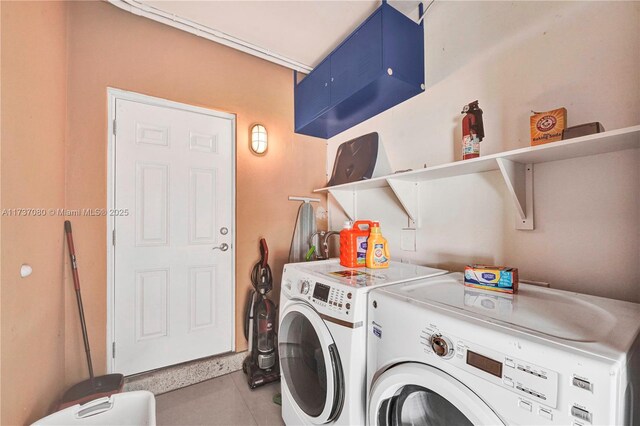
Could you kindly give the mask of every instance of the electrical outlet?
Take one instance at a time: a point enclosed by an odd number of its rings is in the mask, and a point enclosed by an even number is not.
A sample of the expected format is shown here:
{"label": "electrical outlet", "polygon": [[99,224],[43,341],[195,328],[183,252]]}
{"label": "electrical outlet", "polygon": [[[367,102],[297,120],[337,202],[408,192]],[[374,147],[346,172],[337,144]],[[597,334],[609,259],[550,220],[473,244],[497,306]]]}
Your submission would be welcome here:
{"label": "electrical outlet", "polygon": [[405,251],[416,251],[416,229],[412,228],[403,228],[401,231],[401,249]]}

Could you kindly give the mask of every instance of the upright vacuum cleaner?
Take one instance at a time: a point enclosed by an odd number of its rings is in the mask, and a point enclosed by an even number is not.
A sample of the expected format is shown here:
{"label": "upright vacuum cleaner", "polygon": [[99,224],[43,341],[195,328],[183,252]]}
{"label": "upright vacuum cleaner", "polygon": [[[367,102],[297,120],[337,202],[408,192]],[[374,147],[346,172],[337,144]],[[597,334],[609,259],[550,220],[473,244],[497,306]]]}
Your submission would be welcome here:
{"label": "upright vacuum cleaner", "polygon": [[245,314],[244,330],[248,343],[248,350],[249,354],[243,363],[243,371],[247,374],[248,384],[251,389],[280,379],[280,375],[277,351],[277,337],[276,333],[277,309],[274,303],[266,297],[273,288],[273,280],[271,270],[268,264],[268,247],[266,241],[263,237],[260,241],[260,249],[261,257],[259,262],[254,265],[251,275],[251,281],[254,288],[250,294]]}

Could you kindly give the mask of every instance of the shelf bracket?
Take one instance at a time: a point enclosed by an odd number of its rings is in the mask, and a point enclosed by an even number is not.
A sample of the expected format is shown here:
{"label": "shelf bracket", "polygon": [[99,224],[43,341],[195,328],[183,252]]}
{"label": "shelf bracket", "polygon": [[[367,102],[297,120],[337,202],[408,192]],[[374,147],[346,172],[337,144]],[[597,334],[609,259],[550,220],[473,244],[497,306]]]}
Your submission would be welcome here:
{"label": "shelf bracket", "polygon": [[521,230],[534,230],[533,202],[533,164],[524,164],[501,158],[496,158],[499,168],[512,199],[516,207],[516,229]]}
{"label": "shelf bracket", "polygon": [[387,182],[402,206],[406,213],[409,219],[409,224],[410,228],[420,228],[419,195],[419,183],[417,182],[392,178],[388,178]]}
{"label": "shelf bracket", "polygon": [[357,191],[350,189],[345,190],[329,189],[329,192],[334,198],[343,210],[347,216],[350,220],[354,221],[356,220],[357,212],[356,204],[357,200]]}

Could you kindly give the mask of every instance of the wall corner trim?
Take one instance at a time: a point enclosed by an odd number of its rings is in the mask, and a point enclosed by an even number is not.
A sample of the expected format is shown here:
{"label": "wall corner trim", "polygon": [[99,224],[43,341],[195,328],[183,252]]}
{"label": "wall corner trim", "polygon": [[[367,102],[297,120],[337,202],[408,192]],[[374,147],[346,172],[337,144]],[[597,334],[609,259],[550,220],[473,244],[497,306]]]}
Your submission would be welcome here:
{"label": "wall corner trim", "polygon": [[313,68],[309,66],[238,38],[220,31],[170,13],[165,12],[159,9],[135,0],[107,0],[107,2],[119,8],[136,15],[144,17],[212,41],[277,64],[288,68],[308,74]]}

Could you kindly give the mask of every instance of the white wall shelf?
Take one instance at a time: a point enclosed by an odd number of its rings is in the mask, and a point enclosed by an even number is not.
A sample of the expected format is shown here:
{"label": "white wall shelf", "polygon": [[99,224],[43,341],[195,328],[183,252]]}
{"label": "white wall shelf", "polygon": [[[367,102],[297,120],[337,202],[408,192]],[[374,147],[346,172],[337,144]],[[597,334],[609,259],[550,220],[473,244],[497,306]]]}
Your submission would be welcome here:
{"label": "white wall shelf", "polygon": [[413,170],[356,182],[316,189],[316,193],[329,192],[340,205],[350,219],[355,220],[357,216],[357,194],[361,191],[379,188],[391,188],[414,227],[420,227],[420,213],[419,190],[421,182],[489,171],[500,170],[515,206],[517,216],[516,229],[534,230],[533,211],[533,169],[535,164],[637,148],[640,148],[640,125],[630,127],[542,145],[513,150],[481,157]]}

